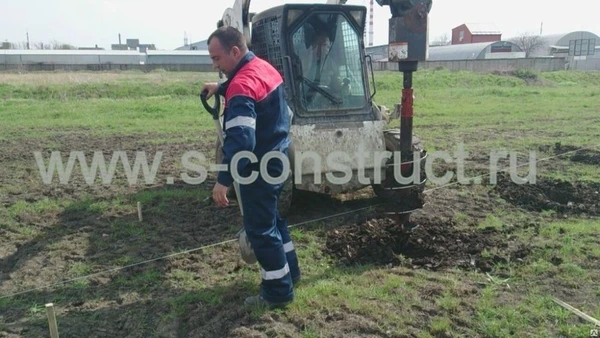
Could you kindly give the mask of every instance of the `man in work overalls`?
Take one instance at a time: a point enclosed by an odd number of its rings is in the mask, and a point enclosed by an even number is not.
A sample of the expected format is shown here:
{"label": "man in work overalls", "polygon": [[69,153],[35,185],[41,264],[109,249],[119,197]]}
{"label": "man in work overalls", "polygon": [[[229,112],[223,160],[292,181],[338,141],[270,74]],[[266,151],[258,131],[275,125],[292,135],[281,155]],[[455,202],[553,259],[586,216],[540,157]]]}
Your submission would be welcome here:
{"label": "man in work overalls", "polygon": [[[283,80],[278,71],[267,62],[257,57],[249,51],[243,34],[233,27],[221,27],[211,34],[208,40],[208,48],[214,67],[225,74],[228,80],[220,85],[216,83],[205,84],[203,89],[208,91],[207,99],[216,93],[225,97],[223,160],[222,164],[226,164],[229,170],[219,172],[213,191],[213,199],[218,206],[223,207],[228,205],[227,192],[234,180],[231,171],[236,170],[240,177],[249,177],[253,171],[258,171],[258,176],[252,183],[239,185],[240,196],[243,207],[244,228],[261,268],[262,278],[260,294],[246,299],[246,304],[262,304],[272,306],[288,305],[294,298],[293,284],[300,279],[297,256],[287,228],[286,220],[281,218],[277,210],[277,202],[284,183],[272,184],[267,182],[260,171],[260,162],[265,154],[273,151],[282,153],[287,157],[290,143],[289,134],[290,123],[285,96]],[[267,171],[271,177],[282,177],[284,165],[280,159],[273,159],[268,162]],[[230,168],[231,161],[235,154],[243,151],[253,152],[259,162],[253,163],[247,158],[241,158],[236,168]]]}

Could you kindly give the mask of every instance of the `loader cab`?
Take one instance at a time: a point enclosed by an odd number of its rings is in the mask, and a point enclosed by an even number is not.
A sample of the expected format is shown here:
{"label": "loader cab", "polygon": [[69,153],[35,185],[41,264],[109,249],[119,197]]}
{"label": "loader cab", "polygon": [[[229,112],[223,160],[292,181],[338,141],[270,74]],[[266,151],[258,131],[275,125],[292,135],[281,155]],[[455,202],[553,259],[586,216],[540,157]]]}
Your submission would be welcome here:
{"label": "loader cab", "polygon": [[294,114],[294,124],[305,124],[346,122],[357,122],[374,119],[372,112],[372,98],[367,69],[363,42],[366,7],[358,6],[315,4],[288,4],[270,9],[253,17],[251,50],[260,57],[268,61],[278,69],[285,80],[287,100]]}

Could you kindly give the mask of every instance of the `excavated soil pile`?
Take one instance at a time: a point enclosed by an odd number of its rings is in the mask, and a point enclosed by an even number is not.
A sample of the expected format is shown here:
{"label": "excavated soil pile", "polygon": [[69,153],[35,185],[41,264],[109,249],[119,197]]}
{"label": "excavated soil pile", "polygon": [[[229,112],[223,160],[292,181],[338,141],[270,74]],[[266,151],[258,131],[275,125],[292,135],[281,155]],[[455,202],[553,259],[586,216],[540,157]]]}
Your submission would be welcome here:
{"label": "excavated soil pile", "polygon": [[600,165],[600,152],[595,150],[586,149],[584,150],[580,150],[576,152],[570,158],[571,161],[576,162],[593,165]]}
{"label": "excavated soil pile", "polygon": [[561,180],[555,180],[547,178],[538,178],[535,184],[529,184],[519,185],[511,181],[509,175],[499,176],[498,183],[493,190],[501,197],[510,203],[530,211],[534,211],[553,210],[560,214],[580,215],[585,214],[593,216],[600,215],[600,183],[588,182],[577,182],[573,183]]}
{"label": "excavated soil pile", "polygon": [[600,151],[592,149],[585,149],[577,150],[581,148],[570,145],[562,145],[561,143],[557,143],[553,145],[548,145],[540,146],[540,151],[552,151],[556,155],[565,154],[562,158],[571,160],[569,161],[580,163],[592,165],[600,165]]}
{"label": "excavated soil pile", "polygon": [[[327,247],[328,253],[337,258],[342,264],[351,265],[356,264],[399,265],[436,270],[453,267],[490,271],[494,263],[526,257],[530,250],[525,246],[507,241],[500,233],[493,229],[480,230],[470,229],[458,230],[452,221],[429,218],[413,219],[420,226],[409,233],[405,231],[391,220],[385,219],[373,219],[365,223],[357,224],[330,231],[327,235]],[[482,254],[486,248],[488,252],[497,252],[498,254]]]}

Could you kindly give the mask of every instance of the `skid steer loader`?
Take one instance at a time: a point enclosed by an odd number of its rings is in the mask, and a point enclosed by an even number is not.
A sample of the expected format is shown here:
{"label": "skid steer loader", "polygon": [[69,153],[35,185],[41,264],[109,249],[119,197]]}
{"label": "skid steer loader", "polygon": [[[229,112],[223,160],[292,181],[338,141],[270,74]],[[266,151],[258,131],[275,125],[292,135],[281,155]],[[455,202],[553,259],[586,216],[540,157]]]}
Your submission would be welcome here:
{"label": "skid steer loader", "polygon": [[[284,79],[291,123],[290,175],[280,198],[279,209],[281,214],[287,214],[296,192],[305,191],[333,195],[354,191],[371,186],[385,207],[384,212],[401,224],[407,223],[409,214],[423,206],[422,192],[426,183],[424,164],[427,153],[417,136],[412,132],[412,72],[417,70],[417,62],[425,59],[427,44],[427,15],[431,7],[431,0],[377,0],[378,4],[391,8],[389,60],[398,62],[400,71],[404,74],[403,88],[397,88],[402,98],[391,114],[386,107],[377,105],[373,100],[376,90],[372,60],[365,52],[364,36],[367,7],[346,5],[345,1],[333,0],[320,4],[284,4],[255,14],[250,12],[250,0],[236,0],[233,7],[226,10],[217,26],[232,26],[244,33],[250,49],[257,56],[271,63],[280,73]],[[203,105],[212,113],[218,129],[222,118],[222,98],[216,97],[212,106],[202,97]],[[221,138],[216,142],[216,161],[219,165],[222,159]],[[388,128],[390,121],[400,117],[400,128]],[[401,175],[412,179],[400,182],[394,173],[395,167]],[[389,152],[389,158],[380,155]]]}

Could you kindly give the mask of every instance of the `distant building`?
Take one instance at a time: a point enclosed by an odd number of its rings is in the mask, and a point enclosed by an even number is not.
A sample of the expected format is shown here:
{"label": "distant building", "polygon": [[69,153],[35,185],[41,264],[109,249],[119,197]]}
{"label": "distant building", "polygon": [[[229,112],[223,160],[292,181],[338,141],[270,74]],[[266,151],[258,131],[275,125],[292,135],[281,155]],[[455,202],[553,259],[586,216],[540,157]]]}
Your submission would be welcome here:
{"label": "distant building", "polygon": [[429,55],[428,60],[431,61],[469,60],[476,59],[488,59],[511,58],[525,58],[525,52],[517,45],[511,42],[505,41],[499,41],[497,42],[488,42],[431,47],[429,49]]}
{"label": "distant building", "polygon": [[[525,58],[525,53],[517,44],[507,41],[497,41],[495,42],[489,42],[466,44],[439,46],[433,46],[428,48],[428,61],[443,61],[460,60],[483,59],[516,58]],[[388,62],[388,45],[380,45],[376,46],[366,47],[366,53],[371,56],[372,60],[376,62]]]}
{"label": "distant building", "polygon": [[140,43],[139,39],[126,39],[126,43],[124,44],[121,43],[121,37],[119,33],[119,43],[117,44],[112,44],[111,46],[111,50],[129,50],[138,51],[142,53],[144,53],[148,50],[156,50],[156,48],[154,44],[140,44]]}
{"label": "distant building", "polygon": [[588,31],[576,31],[567,33],[550,35],[544,35],[540,37],[541,44],[531,51],[531,57],[571,57],[583,59],[587,59],[589,58],[596,59],[600,58],[600,36]]}
{"label": "distant building", "polygon": [[78,50],[104,50],[104,48],[98,47],[97,43],[95,46],[96,47],[79,47]]}
{"label": "distant building", "polygon": [[139,51],[142,53],[143,53],[149,50],[156,50],[156,48],[154,44],[140,44],[138,47]]}
{"label": "distant building", "polygon": [[137,49],[139,45],[139,39],[126,39],[126,44],[129,48],[131,50],[137,50]]}
{"label": "distant building", "polygon": [[492,42],[501,41],[502,33],[492,24],[478,24],[470,23],[468,24],[463,24],[452,29],[452,45],[467,44],[487,42]]}
{"label": "distant building", "polygon": [[388,56],[388,45],[387,44],[383,45],[371,46],[365,47],[366,51],[366,54],[370,55],[373,61],[379,61],[386,60],[387,62]]}
{"label": "distant building", "polygon": [[147,59],[147,64],[174,64],[178,65],[189,64],[194,64],[211,65],[212,61],[207,51],[183,51],[148,51],[146,52],[148,60]]}
{"label": "distant building", "polygon": [[199,41],[191,44],[187,44],[183,46],[177,48],[174,50],[190,50],[207,51],[208,49],[207,39],[202,41]]}
{"label": "distant building", "polygon": [[135,51],[119,51],[97,50],[4,50],[0,52],[0,64],[9,65],[23,65],[32,64],[40,66],[43,65],[81,65],[118,64],[122,65],[127,64],[140,65],[145,59],[145,55]]}
{"label": "distant building", "polygon": [[531,50],[530,57],[540,57],[565,58],[566,62],[565,69],[591,70],[600,71],[600,36],[592,32],[586,31],[575,31],[567,33],[550,35],[545,35],[540,37],[541,42],[539,46]]}

